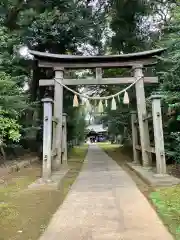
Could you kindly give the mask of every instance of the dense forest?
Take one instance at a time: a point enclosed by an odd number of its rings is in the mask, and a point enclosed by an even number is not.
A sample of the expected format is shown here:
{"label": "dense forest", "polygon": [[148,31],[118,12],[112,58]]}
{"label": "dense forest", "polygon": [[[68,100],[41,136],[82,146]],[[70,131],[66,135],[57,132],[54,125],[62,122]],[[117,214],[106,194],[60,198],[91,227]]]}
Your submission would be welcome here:
{"label": "dense forest", "polygon": [[[40,51],[48,51],[52,53],[84,55],[118,54],[149,50],[154,48],[163,47],[167,48],[166,53],[158,61],[156,73],[159,77],[159,84],[155,87],[146,87],[147,98],[154,91],[161,92],[164,97],[163,101],[164,125],[166,150],[168,156],[178,163],[180,156],[180,138],[178,133],[180,126],[180,95],[179,91],[180,75],[180,42],[179,38],[180,14],[180,2],[171,0],[110,0],[104,1],[79,0],[0,0],[0,110],[1,114],[0,123],[1,151],[4,161],[7,154],[15,154],[15,149],[29,149],[33,151],[37,151],[36,137],[38,129],[42,122],[42,111],[41,100],[48,89],[38,87],[38,79],[43,78],[51,78],[52,71],[43,71],[37,67],[32,58],[26,52],[27,48]],[[72,106],[73,95],[65,89],[64,94],[64,110],[68,115],[68,143],[75,139],[79,141],[83,140],[85,125],[85,114],[83,106],[76,108]],[[125,123],[129,124],[129,111],[135,107],[132,103],[133,93],[130,93],[130,106],[125,106],[119,103],[116,111],[107,110],[106,114],[100,119],[109,129],[111,136],[124,132]],[[115,92],[123,87],[104,86],[93,90],[104,95]],[[115,69],[105,71],[105,76],[116,76],[125,74],[124,70]],[[127,133],[125,137],[131,137]]]}

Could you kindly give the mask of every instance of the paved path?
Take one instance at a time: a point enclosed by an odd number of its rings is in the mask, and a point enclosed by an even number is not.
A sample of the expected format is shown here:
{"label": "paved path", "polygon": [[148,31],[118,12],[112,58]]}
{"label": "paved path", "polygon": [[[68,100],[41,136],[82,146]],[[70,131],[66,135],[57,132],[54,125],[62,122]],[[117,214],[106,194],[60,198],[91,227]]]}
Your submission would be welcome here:
{"label": "paved path", "polygon": [[138,189],[127,173],[120,168],[114,161],[95,145],[91,145],[88,152],[83,168],[80,174],[64,202],[54,215],[46,231],[40,240],[125,240],[159,240],[157,239],[169,240],[173,239],[165,228],[148,202]]}

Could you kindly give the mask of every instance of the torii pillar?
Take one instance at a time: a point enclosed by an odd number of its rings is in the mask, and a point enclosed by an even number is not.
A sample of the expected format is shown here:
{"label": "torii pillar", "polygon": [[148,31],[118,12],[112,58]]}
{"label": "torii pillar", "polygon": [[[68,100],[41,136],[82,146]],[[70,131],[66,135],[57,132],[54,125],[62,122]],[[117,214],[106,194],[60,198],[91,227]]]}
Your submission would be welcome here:
{"label": "torii pillar", "polygon": [[44,107],[44,114],[43,133],[43,162],[42,173],[42,177],[44,181],[49,181],[51,178],[51,171],[52,161],[51,163],[52,157],[51,149],[52,145],[51,137],[52,131],[52,108],[53,100],[50,98],[44,98],[42,100]]}
{"label": "torii pillar", "polygon": [[57,82],[59,81],[63,81],[64,71],[64,69],[62,68],[54,68],[55,73],[54,92],[54,116],[57,121],[57,122],[53,127],[53,152],[57,153],[56,154],[56,156],[54,160],[53,161],[52,166],[53,170],[57,170],[60,169],[61,165],[62,157],[62,137],[63,119],[63,86]]}
{"label": "torii pillar", "polygon": [[143,167],[151,167],[152,163],[152,155],[147,150],[149,149],[150,145],[150,139],[149,134],[148,121],[144,121],[143,119],[146,115],[147,117],[146,103],[144,87],[144,81],[143,72],[142,70],[143,66],[141,65],[137,65],[133,67],[134,71],[134,75],[136,78],[141,78],[140,80],[136,82],[135,86],[136,92],[137,110],[138,114],[138,118],[140,134],[141,147],[142,153],[142,161]]}

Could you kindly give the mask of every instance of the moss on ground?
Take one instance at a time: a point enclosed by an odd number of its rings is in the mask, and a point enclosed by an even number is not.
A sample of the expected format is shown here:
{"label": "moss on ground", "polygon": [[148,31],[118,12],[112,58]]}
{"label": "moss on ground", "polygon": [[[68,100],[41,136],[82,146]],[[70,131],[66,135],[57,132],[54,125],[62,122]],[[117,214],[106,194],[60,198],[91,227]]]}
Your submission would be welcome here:
{"label": "moss on ground", "polygon": [[87,150],[87,146],[81,146],[73,149],[70,154],[68,163],[69,167],[69,171],[67,173],[61,181],[58,190],[32,190],[22,191],[28,188],[26,187],[39,177],[41,170],[40,166],[31,166],[31,168],[23,169],[20,172],[12,174],[12,178],[7,181],[3,186],[0,186],[0,240],[37,240],[46,228],[52,216],[64,200],[71,186],[78,175],[84,160]]}
{"label": "moss on ground", "polygon": [[145,195],[159,215],[163,222],[175,238],[176,240],[180,240],[180,185],[163,188],[160,188],[154,189],[146,184],[139,176],[137,176],[135,172],[128,168],[125,164],[126,162],[131,160],[130,157],[130,153],[129,148],[121,147],[117,145],[105,144],[100,144],[99,146],[129,174],[143,194]]}

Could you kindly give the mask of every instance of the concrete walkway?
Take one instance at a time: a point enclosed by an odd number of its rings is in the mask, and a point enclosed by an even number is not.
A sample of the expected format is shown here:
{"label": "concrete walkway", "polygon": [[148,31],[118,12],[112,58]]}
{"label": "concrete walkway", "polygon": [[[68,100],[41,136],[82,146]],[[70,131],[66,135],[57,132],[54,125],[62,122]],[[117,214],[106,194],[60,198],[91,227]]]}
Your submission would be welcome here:
{"label": "concrete walkway", "polygon": [[161,222],[157,215],[148,202],[138,189],[127,173],[122,170],[114,161],[95,145],[91,145],[90,147],[81,172],[64,202],[57,211],[50,222],[49,226],[40,240],[116,240],[156,240],[158,239],[169,240],[173,239]]}

